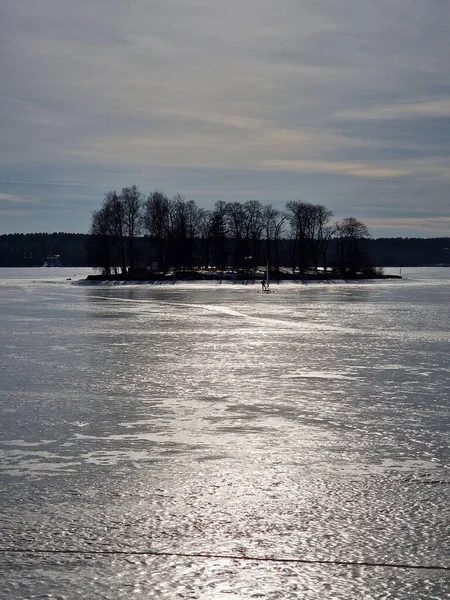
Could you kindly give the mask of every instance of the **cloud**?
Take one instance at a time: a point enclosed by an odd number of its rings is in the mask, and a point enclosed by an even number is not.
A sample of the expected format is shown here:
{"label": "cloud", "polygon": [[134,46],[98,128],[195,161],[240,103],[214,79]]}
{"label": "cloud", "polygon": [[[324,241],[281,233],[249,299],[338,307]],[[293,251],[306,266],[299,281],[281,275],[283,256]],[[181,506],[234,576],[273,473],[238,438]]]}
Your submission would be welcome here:
{"label": "cloud", "polygon": [[419,118],[423,117],[428,118],[450,118],[450,97],[438,100],[420,101],[396,105],[378,106],[361,110],[343,110],[335,114],[338,119],[360,120],[364,121]]}
{"label": "cloud", "polygon": [[15,194],[3,193],[0,192],[0,202],[11,204],[36,204],[38,200],[23,197],[23,196]]}
{"label": "cloud", "polygon": [[450,233],[450,216],[438,216],[434,217],[409,217],[387,218],[366,218],[364,221],[371,230],[387,232],[383,235],[391,235],[395,236],[397,232],[401,231],[403,235],[407,236],[422,235],[427,237],[431,236],[442,237],[449,237]]}
{"label": "cloud", "polygon": [[381,179],[406,176],[408,172],[401,169],[384,166],[376,166],[368,164],[360,163],[329,162],[325,161],[272,161],[264,164],[267,168],[294,171],[313,173],[333,174],[346,175],[354,177]]}
{"label": "cloud", "polygon": [[[450,151],[446,119],[450,118],[450,87],[448,75],[450,12],[441,0],[400,0],[319,0],[312,2],[257,0],[156,0],[125,3],[118,0],[63,2],[56,0],[19,0],[5,4],[1,25],[2,45],[0,108],[3,116],[0,178],[5,193],[26,199],[32,182],[37,182],[32,194],[44,204],[50,201],[58,229],[85,225],[85,216],[64,223],[66,204],[85,194],[87,186],[121,187],[136,181],[145,188],[165,187],[183,192],[183,179],[210,206],[223,192],[228,197],[245,193],[265,199],[275,180],[279,198],[291,197],[294,193],[340,210],[347,200],[364,211],[377,195],[380,206],[392,202],[412,210],[421,201],[431,211],[440,210],[441,200],[450,191],[447,170]],[[62,188],[72,186],[75,198],[63,197]],[[97,189],[87,192],[95,209]]]}
{"label": "cloud", "polygon": [[32,211],[24,209],[6,209],[0,208],[0,214],[6,217],[7,216],[23,216],[32,215],[33,213]]}

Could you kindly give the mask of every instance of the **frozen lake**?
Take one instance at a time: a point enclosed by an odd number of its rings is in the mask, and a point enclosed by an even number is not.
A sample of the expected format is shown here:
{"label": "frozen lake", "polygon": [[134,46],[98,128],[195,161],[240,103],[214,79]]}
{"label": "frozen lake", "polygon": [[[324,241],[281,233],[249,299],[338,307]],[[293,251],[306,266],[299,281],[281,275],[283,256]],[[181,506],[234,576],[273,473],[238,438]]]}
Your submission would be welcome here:
{"label": "frozen lake", "polygon": [[235,600],[240,599],[450,599],[449,470],[450,310],[450,269],[403,269],[404,280],[346,283],[273,285],[274,295],[261,294],[259,285],[192,283],[169,285],[75,285],[88,269],[0,269],[0,519],[0,599],[11,600],[38,598]]}

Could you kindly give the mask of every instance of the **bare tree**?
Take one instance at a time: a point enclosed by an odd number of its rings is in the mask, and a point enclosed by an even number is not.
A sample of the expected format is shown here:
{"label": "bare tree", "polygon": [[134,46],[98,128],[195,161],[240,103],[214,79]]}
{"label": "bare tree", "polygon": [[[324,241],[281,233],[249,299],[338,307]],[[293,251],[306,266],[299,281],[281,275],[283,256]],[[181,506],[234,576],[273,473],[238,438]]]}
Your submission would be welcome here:
{"label": "bare tree", "polygon": [[145,202],[143,220],[144,230],[151,239],[156,244],[156,259],[159,269],[165,271],[167,267],[166,261],[167,257],[167,248],[169,229],[169,200],[165,194],[160,190],[156,190],[150,194]]}
{"label": "bare tree", "polygon": [[274,209],[272,205],[266,205],[263,209],[262,218],[266,241],[266,260],[278,271],[280,266],[279,255],[279,242],[282,235],[284,226],[287,218],[286,214],[276,209]]}
{"label": "bare tree", "polygon": [[119,264],[123,274],[127,272],[124,242],[124,209],[122,201],[115,191],[110,191],[105,196],[105,204],[111,221],[112,233],[114,240],[114,245],[117,256],[116,264]]}
{"label": "bare tree", "polygon": [[336,226],[331,224],[326,224],[323,228],[319,245],[319,253],[321,254],[323,267],[325,273],[327,273],[328,267],[328,256],[330,244],[336,232]]}
{"label": "bare tree", "polygon": [[256,267],[260,262],[260,250],[261,238],[264,227],[263,214],[263,208],[260,202],[252,199],[244,204],[245,222],[245,252],[247,257],[247,266],[251,266]]}
{"label": "bare tree", "polygon": [[104,207],[92,213],[91,225],[89,233],[88,248],[88,256],[91,263],[94,267],[100,269],[103,275],[107,276],[111,274],[111,270],[113,265],[111,242],[111,231],[107,213]]}
{"label": "bare tree", "polygon": [[306,227],[307,241],[309,248],[309,255],[316,273],[318,268],[320,257],[324,262],[324,266],[326,269],[326,252],[328,247],[331,231],[327,226],[333,214],[332,212],[321,205],[310,205],[310,215],[306,222]]}
{"label": "bare tree", "polygon": [[292,264],[294,272],[297,266],[302,275],[310,264],[310,252],[309,235],[311,228],[311,222],[314,212],[314,205],[299,201],[291,201],[286,204],[289,220],[291,227],[292,251]]}
{"label": "bare tree", "polygon": [[244,265],[245,248],[244,246],[245,232],[246,214],[243,205],[238,202],[234,202],[226,204],[227,225],[230,235],[234,242],[234,266],[241,269]]}
{"label": "bare tree", "polygon": [[178,194],[170,201],[169,220],[169,232],[171,259],[173,266],[184,268],[193,268],[195,261],[195,244],[198,231],[199,217],[199,210],[194,200],[187,201],[182,195]]}
{"label": "bare tree", "polygon": [[213,212],[199,207],[197,216],[198,220],[198,234],[199,242],[198,265],[203,268],[207,268],[209,266],[211,257],[212,233],[211,234],[212,228]]}
{"label": "bare tree", "polygon": [[185,249],[187,260],[187,266],[191,268],[198,266],[200,258],[197,251],[197,244],[201,229],[202,211],[205,209],[200,209],[197,205],[194,200],[190,200],[185,203],[186,221],[186,242]]}
{"label": "bare tree", "polygon": [[227,204],[223,201],[217,201],[212,214],[211,223],[210,234],[212,238],[213,250],[213,264],[218,268],[224,269],[228,266],[227,249],[227,238],[228,234],[227,223]]}
{"label": "bare tree", "polygon": [[131,186],[123,188],[120,197],[121,202],[123,206],[124,230],[127,238],[128,262],[130,272],[136,267],[135,238],[140,235],[142,230],[142,211],[143,197],[135,184]]}
{"label": "bare tree", "polygon": [[105,194],[101,209],[93,213],[91,227],[91,233],[98,236],[96,243],[98,256],[103,256],[102,261],[106,261],[110,264],[105,263],[98,265],[109,273],[112,269],[116,274],[119,266],[121,269],[122,273],[126,273],[126,264],[124,246],[124,216],[123,205],[121,200],[115,191],[110,191]]}
{"label": "bare tree", "polygon": [[367,240],[371,237],[367,227],[363,222],[353,217],[349,217],[336,224],[337,243],[340,269],[341,275],[349,274],[354,275],[361,269],[367,265]]}

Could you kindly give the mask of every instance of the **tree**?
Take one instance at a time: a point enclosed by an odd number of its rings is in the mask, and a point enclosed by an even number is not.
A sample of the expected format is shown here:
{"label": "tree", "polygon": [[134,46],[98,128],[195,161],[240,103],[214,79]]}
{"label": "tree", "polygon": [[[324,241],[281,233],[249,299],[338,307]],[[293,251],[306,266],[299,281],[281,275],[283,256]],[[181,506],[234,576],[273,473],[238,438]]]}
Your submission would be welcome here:
{"label": "tree", "polygon": [[92,239],[90,245],[90,252],[97,266],[105,272],[109,274],[112,270],[117,274],[117,268],[121,267],[122,273],[126,273],[126,267],[123,232],[124,226],[124,216],[123,205],[121,200],[115,191],[109,191],[105,195],[101,209],[93,213],[91,225],[91,233]]}
{"label": "tree", "polygon": [[165,194],[160,190],[156,190],[150,194],[145,202],[143,220],[144,230],[156,245],[156,260],[158,264],[158,268],[165,271],[167,267],[166,261],[167,259],[167,248],[169,229],[169,217],[170,205],[169,200]]}
{"label": "tree", "polygon": [[371,236],[366,225],[361,221],[353,217],[344,218],[344,219],[336,224],[338,254],[339,264],[341,275],[349,274],[354,275],[360,270],[366,266],[368,262],[367,241]]}
{"label": "tree", "polygon": [[245,203],[243,207],[245,215],[245,253],[247,257],[246,265],[256,267],[260,262],[260,246],[262,233],[264,228],[263,215],[263,208],[260,202],[255,200],[252,200]]}
{"label": "tree", "polygon": [[111,242],[111,231],[108,219],[107,212],[104,207],[93,212],[91,222],[87,247],[88,259],[93,266],[101,270],[102,274],[107,276],[111,274],[111,270],[113,265]]}
{"label": "tree", "polygon": [[124,231],[127,239],[127,261],[131,272],[137,266],[136,262],[135,243],[136,237],[141,234],[142,226],[142,211],[143,197],[135,184],[131,186],[123,188],[120,197],[120,201],[122,205]]}
{"label": "tree", "polygon": [[310,243],[311,223],[315,210],[314,205],[299,201],[291,201],[286,204],[289,220],[291,227],[292,251],[292,265],[294,272],[297,266],[302,275],[310,264],[310,252],[311,248]]}
{"label": "tree", "polygon": [[120,197],[117,195],[116,191],[112,191],[105,194],[104,206],[111,231],[115,256],[115,262],[114,267],[120,266],[122,273],[126,273],[127,270],[126,263],[124,241],[124,221],[125,217],[123,204]]}
{"label": "tree", "polygon": [[266,240],[266,260],[275,267],[275,270],[279,270],[280,265],[279,254],[279,243],[287,217],[286,213],[284,213],[276,209],[274,209],[272,205],[266,205],[263,209],[262,219]]}
{"label": "tree", "polygon": [[310,205],[310,214],[306,224],[307,242],[309,246],[309,255],[316,273],[318,268],[320,259],[322,259],[325,270],[327,265],[326,254],[333,230],[327,225],[334,213],[321,205]]}
{"label": "tree", "polygon": [[213,215],[212,211],[207,210],[203,208],[198,208],[198,226],[199,248],[199,262],[198,266],[205,268],[209,267],[211,255],[210,253],[212,241],[212,236],[211,232]]}
{"label": "tree", "polygon": [[203,212],[204,209],[198,207],[194,200],[190,200],[185,203],[186,225],[186,238],[185,251],[187,260],[186,265],[189,269],[199,265],[200,261],[200,257],[197,251],[197,242],[200,235]]}
{"label": "tree", "polygon": [[246,221],[246,214],[243,205],[238,202],[232,202],[226,204],[227,226],[230,236],[234,242],[234,264],[236,268],[242,268],[244,265],[244,258],[245,254],[244,249],[245,227]]}
{"label": "tree", "polygon": [[227,238],[228,234],[227,223],[227,206],[224,201],[220,200],[215,205],[211,216],[210,235],[212,239],[213,253],[213,263],[216,268],[224,269],[228,266],[227,247]]}
{"label": "tree", "polygon": [[199,210],[194,200],[186,201],[183,195],[178,194],[170,201],[169,208],[169,228],[170,258],[172,266],[179,268],[192,268],[195,263],[195,255],[196,237],[198,233],[199,214]]}

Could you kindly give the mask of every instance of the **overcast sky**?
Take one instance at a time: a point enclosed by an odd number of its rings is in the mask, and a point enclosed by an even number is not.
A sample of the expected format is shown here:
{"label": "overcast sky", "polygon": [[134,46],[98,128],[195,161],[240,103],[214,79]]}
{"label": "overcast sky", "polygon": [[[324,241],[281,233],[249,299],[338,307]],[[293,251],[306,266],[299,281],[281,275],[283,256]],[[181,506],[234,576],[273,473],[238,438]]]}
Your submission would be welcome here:
{"label": "overcast sky", "polygon": [[1,62],[0,233],[47,231],[87,232],[92,211],[100,206],[105,192],[136,183],[145,195],[159,187],[170,196],[180,193],[209,209],[218,200],[245,202],[253,198],[283,209],[287,200],[300,200],[323,204],[339,218],[352,215],[365,221],[373,236],[450,236],[450,5],[446,0],[192,0],[15,0],[4,3],[0,15]]}

